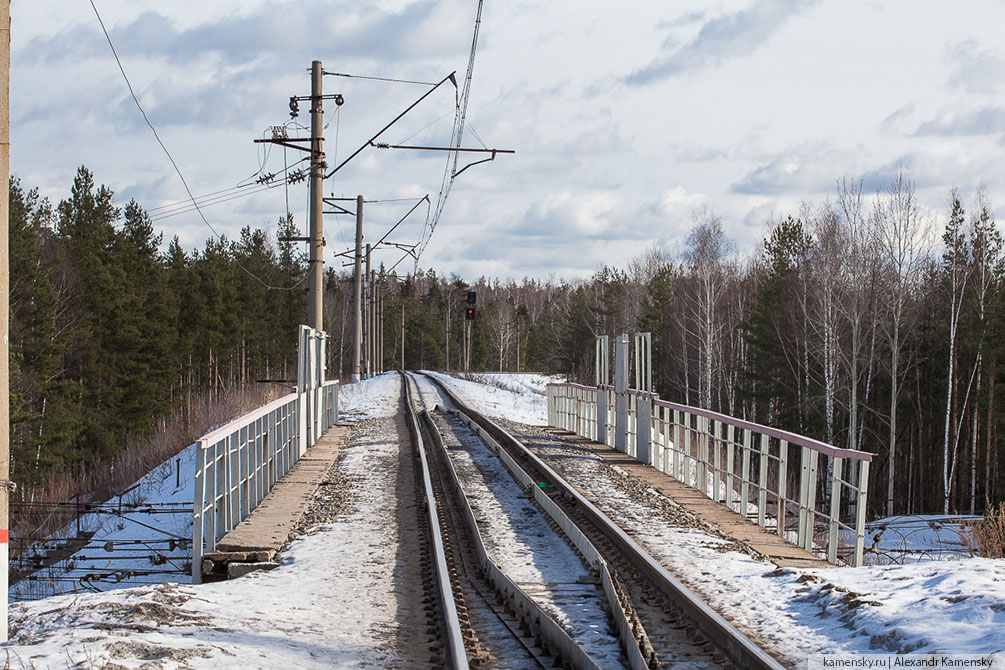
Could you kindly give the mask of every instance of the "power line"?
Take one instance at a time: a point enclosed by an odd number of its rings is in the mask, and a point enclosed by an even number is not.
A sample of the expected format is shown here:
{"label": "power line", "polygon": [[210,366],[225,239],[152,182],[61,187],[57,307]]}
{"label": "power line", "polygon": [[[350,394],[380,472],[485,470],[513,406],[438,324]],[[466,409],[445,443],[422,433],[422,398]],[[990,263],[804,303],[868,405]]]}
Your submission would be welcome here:
{"label": "power line", "polygon": [[[116,62],[133,100],[147,125],[152,132],[157,142],[171,163],[195,209],[204,223],[219,240],[223,241],[223,237],[209,222],[203,213],[175,160],[159,136],[155,127],[151,122],[137,97],[99,12],[93,0],[89,0],[112,52]],[[234,263],[242,270],[269,290],[292,290],[296,287],[280,287],[272,286],[242,265],[235,257]]]}
{"label": "power line", "polygon": [[380,81],[396,83],[401,83],[431,86],[436,86],[436,83],[392,78],[379,77],[375,76],[355,75],[346,73],[328,72],[326,70],[325,75],[368,80]]}

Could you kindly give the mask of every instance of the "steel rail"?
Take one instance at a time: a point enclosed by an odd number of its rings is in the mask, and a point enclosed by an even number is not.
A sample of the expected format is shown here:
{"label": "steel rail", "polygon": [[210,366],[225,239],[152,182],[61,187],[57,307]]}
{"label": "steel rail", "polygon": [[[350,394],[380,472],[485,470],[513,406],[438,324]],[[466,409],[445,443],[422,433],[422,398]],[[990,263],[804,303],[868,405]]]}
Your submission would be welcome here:
{"label": "steel rail", "polygon": [[[445,470],[463,519],[470,530],[476,555],[483,571],[497,593],[530,631],[541,639],[543,646],[559,655],[568,666],[577,670],[600,670],[600,666],[529,594],[512,580],[490,557],[485,547],[479,527],[453,464],[447,455],[445,446],[439,440],[439,447],[442,451]],[[434,442],[439,434],[433,430]]]}
{"label": "steel rail", "polygon": [[529,460],[551,483],[576,504],[588,519],[634,563],[634,567],[673,602],[707,635],[718,645],[726,656],[740,667],[762,670],[784,670],[784,666],[748,638],[672,575],[619,526],[528,448],[496,423],[474,410],[446,385],[433,377],[426,375],[449,396],[454,403],[500,445],[509,447]]}
{"label": "steel rail", "polygon": [[568,515],[539,487],[535,481],[499,444],[494,438],[462,410],[447,410],[456,416],[479,436],[499,458],[514,477],[532,496],[534,500],[556,524],[591,566],[599,572],[605,596],[621,640],[621,646],[629,661],[629,667],[633,670],[646,670],[653,666],[658,666],[658,658],[641,623],[630,604],[623,594],[623,590],[601,553]]}
{"label": "steel rail", "polygon": [[443,511],[442,517],[450,526],[450,530],[444,529],[444,534],[453,538],[454,560],[451,567],[457,570],[454,574],[455,598],[459,607],[463,606],[470,630],[465,631],[469,659],[481,658],[484,651],[513,662],[517,661],[509,650],[489,649],[482,645],[479,628],[473,621],[472,613],[480,606],[492,613],[501,626],[507,630],[514,641],[538,667],[543,670],[552,664],[543,657],[543,647],[525,638],[520,632],[520,626],[528,626],[514,615],[511,622],[504,606],[497,604],[506,602],[486,574],[480,555],[473,549],[475,528],[468,526],[468,518],[459,512],[462,504],[451,503],[451,499],[456,500],[461,493],[445,473],[448,466],[442,465],[448,458],[442,436],[428,411],[422,411],[422,423],[430,442],[437,446],[431,450],[432,461],[442,464],[436,468],[438,489],[437,503]]}
{"label": "steel rail", "polygon": [[469,665],[457,610],[453,595],[443,540],[424,443],[414,409],[411,388],[412,381],[403,376],[408,427],[418,451],[422,474],[423,491],[436,572],[436,579],[447,632],[447,640],[450,654],[451,666],[454,670],[467,670]]}

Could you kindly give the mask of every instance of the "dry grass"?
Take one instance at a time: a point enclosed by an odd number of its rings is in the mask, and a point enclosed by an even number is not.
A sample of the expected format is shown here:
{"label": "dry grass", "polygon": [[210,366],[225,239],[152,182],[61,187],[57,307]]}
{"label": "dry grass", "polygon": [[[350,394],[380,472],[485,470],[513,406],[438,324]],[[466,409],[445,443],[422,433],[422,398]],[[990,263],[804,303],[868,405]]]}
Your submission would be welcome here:
{"label": "dry grass", "polygon": [[112,462],[96,461],[74,471],[61,473],[42,485],[20,488],[12,498],[10,551],[13,557],[27,550],[40,538],[53,537],[75,520],[78,510],[76,503],[100,503],[115,497],[152,469],[180,452],[210,430],[267,403],[281,394],[273,387],[256,386],[228,391],[213,397],[206,394],[194,400],[190,415],[178,409],[161,420],[150,436],[143,438],[127,438],[125,446]]}
{"label": "dry grass", "polygon": [[1005,502],[1000,502],[997,507],[993,507],[987,512],[982,520],[969,526],[963,533],[963,539],[973,553],[985,558],[1005,558]]}

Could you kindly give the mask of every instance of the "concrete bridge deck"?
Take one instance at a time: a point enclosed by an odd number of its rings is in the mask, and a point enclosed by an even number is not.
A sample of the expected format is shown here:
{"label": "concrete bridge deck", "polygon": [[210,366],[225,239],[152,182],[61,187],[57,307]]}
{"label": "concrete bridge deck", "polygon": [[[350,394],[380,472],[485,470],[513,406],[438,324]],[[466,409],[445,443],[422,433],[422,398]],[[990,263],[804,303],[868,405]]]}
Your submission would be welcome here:
{"label": "concrete bridge deck", "polygon": [[333,426],[297,460],[291,469],[273,488],[244,520],[217,542],[216,551],[204,554],[202,569],[205,582],[223,578],[233,578],[255,570],[276,567],[275,556],[293,538],[296,528],[309,506],[311,499],[337,459],[341,449],[350,436],[352,424],[340,423]]}

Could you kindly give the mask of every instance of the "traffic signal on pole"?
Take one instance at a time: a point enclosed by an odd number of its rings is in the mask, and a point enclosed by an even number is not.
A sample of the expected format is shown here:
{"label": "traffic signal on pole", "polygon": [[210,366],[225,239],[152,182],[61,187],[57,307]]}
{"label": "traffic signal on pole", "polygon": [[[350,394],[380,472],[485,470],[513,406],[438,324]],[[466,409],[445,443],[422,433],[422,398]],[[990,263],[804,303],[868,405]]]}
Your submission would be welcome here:
{"label": "traffic signal on pole", "polygon": [[476,291],[467,291],[467,304],[472,305],[476,304]]}
{"label": "traffic signal on pole", "polygon": [[465,315],[466,320],[475,320],[475,307],[471,306],[466,308]]}

